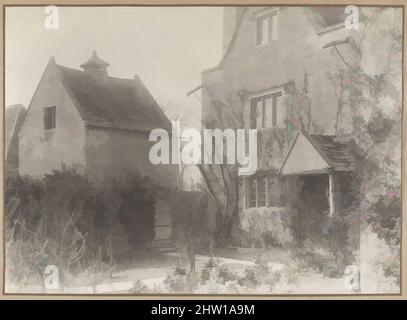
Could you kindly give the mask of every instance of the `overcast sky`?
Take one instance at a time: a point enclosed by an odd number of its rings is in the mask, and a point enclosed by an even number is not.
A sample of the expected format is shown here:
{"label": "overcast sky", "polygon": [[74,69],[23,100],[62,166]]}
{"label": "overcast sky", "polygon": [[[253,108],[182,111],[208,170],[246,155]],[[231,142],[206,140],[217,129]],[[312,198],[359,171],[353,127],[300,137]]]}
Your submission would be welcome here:
{"label": "overcast sky", "polygon": [[51,56],[55,57],[57,64],[79,69],[79,65],[89,58],[93,50],[97,50],[99,56],[111,65],[108,69],[109,74],[116,77],[131,78],[137,73],[153,95],[172,118],[180,110],[188,120],[200,113],[199,102],[194,96],[187,98],[186,93],[200,84],[200,72],[204,69],[216,65],[221,58],[222,26],[222,8],[216,7],[59,7],[59,30],[45,30],[44,20],[47,16],[43,7],[8,7],[6,11],[6,106],[21,103],[27,107],[48,61]]}

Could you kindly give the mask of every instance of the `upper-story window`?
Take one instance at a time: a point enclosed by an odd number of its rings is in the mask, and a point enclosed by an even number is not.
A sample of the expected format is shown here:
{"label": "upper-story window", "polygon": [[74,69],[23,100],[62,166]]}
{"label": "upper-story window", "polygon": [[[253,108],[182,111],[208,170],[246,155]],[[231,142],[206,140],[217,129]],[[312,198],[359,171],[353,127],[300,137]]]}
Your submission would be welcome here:
{"label": "upper-story window", "polygon": [[55,128],[56,124],[56,107],[54,106],[50,107],[48,107],[44,108],[44,129],[47,130]]}
{"label": "upper-story window", "polygon": [[271,13],[266,14],[256,17],[256,46],[263,46],[269,43],[274,40],[277,40],[277,15],[276,11]]}
{"label": "upper-story window", "polygon": [[283,107],[281,102],[282,98],[282,92],[280,91],[274,93],[256,97],[251,99],[250,104],[250,128],[254,129],[269,128],[285,128],[286,115],[285,108]]}

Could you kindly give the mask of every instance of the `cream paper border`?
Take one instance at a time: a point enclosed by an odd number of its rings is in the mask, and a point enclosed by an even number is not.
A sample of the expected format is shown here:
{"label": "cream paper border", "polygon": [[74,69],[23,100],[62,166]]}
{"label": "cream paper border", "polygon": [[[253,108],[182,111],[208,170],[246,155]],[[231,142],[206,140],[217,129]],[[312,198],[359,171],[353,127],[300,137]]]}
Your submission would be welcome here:
{"label": "cream paper border", "polygon": [[[0,185],[0,199],[2,204],[0,219],[1,226],[0,231],[0,299],[8,300],[25,299],[29,300],[33,299],[50,300],[58,299],[73,300],[92,299],[99,300],[114,299],[137,300],[169,300],[173,299],[182,300],[194,299],[199,300],[273,300],[290,299],[294,300],[301,299],[350,299],[354,300],[361,299],[376,299],[380,300],[387,299],[407,300],[407,277],[404,273],[407,265],[407,255],[405,251],[407,238],[406,229],[407,225],[406,210],[406,200],[407,196],[406,181],[407,177],[405,160],[407,155],[406,146],[407,130],[405,104],[405,97],[407,90],[405,79],[406,69],[405,61],[406,55],[406,29],[405,8],[407,0],[386,1],[382,0],[371,1],[367,0],[360,1],[326,0],[322,1],[308,0],[217,0],[196,1],[188,0],[85,0],[56,0],[52,1],[46,0],[39,1],[33,0],[6,1],[0,0],[2,10],[0,28],[1,39],[0,62],[1,82],[1,91],[0,95],[2,107],[0,113],[1,117],[0,126],[1,137],[0,141],[2,153],[0,160],[0,174],[2,183]],[[134,295],[121,294],[117,295],[52,295],[46,294],[42,295],[30,294],[4,294],[4,240],[3,236],[4,228],[4,214],[3,210],[4,182],[4,94],[5,90],[4,75],[4,49],[5,6],[44,6],[48,5],[79,6],[178,6],[213,6],[236,5],[253,6],[260,5],[296,5],[300,6],[313,5],[349,5],[348,4],[369,6],[403,6],[403,79],[402,138],[402,179],[401,190],[402,200],[401,267],[401,295],[368,294],[348,295],[242,295]]]}

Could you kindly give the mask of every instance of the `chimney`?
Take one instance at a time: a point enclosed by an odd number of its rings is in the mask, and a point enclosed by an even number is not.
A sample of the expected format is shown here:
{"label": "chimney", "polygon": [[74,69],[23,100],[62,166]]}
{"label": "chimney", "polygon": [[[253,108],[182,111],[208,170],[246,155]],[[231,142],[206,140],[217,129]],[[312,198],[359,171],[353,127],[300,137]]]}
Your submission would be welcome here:
{"label": "chimney", "polygon": [[94,77],[106,77],[108,76],[106,67],[107,68],[110,64],[106,62],[105,61],[99,58],[96,51],[93,51],[91,58],[84,63],[79,66],[83,68],[84,72]]}

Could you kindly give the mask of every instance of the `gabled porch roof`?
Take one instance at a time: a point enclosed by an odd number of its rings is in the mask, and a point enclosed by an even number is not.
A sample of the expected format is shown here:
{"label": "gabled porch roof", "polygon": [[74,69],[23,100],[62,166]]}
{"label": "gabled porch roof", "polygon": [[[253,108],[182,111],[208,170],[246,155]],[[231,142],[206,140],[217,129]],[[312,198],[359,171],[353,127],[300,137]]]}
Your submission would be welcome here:
{"label": "gabled porch roof", "polygon": [[314,135],[308,135],[301,131],[296,135],[277,174],[286,175],[298,175],[309,174],[330,173],[334,171],[338,172],[351,171],[355,170],[357,162],[349,144],[337,142],[334,136]]}

